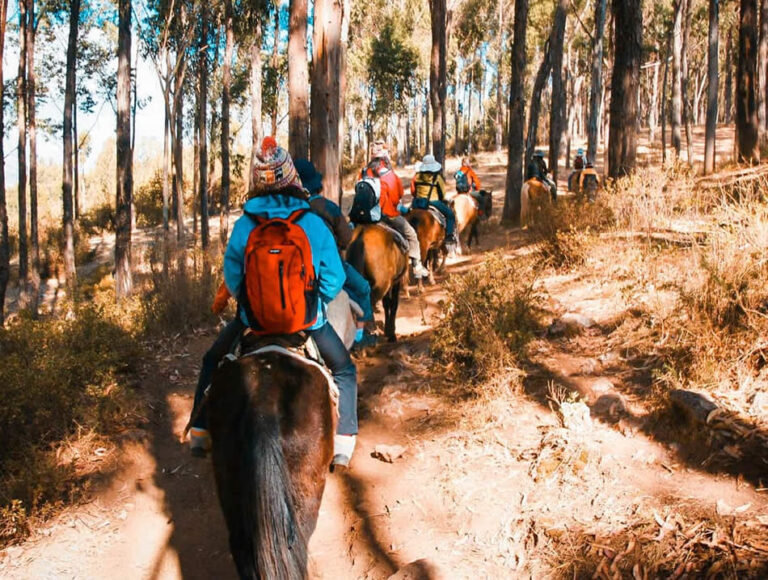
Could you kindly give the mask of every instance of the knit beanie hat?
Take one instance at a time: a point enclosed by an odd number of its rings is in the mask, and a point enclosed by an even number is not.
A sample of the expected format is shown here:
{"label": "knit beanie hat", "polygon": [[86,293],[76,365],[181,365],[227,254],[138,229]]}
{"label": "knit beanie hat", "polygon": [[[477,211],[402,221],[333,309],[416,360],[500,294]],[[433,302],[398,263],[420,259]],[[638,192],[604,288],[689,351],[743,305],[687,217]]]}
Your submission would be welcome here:
{"label": "knit beanie hat", "polygon": [[287,151],[279,147],[273,136],[266,136],[262,142],[261,150],[256,156],[253,169],[253,186],[249,197],[254,197],[274,193],[289,187],[302,188],[302,185],[290,155]]}

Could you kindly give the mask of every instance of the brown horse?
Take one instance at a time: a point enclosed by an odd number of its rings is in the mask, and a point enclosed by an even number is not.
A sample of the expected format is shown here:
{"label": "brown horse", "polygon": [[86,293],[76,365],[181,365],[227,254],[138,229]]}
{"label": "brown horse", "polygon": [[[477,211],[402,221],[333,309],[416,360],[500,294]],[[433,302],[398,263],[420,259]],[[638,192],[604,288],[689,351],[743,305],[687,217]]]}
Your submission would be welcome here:
{"label": "brown horse", "polygon": [[461,193],[452,198],[450,202],[456,216],[456,224],[459,240],[459,253],[461,253],[461,235],[469,228],[466,245],[468,249],[471,249],[473,239],[479,244],[479,233],[478,228],[480,219],[488,219],[492,211],[492,192],[484,190],[482,190],[476,194]]}
{"label": "brown horse", "polygon": [[[444,243],[445,239],[445,228],[429,209],[411,209],[405,217],[416,231],[419,240],[422,262],[429,271],[429,283],[435,285],[434,272],[443,266],[447,253]],[[423,289],[423,282],[421,277],[418,281],[418,289],[420,293]]]}
{"label": "brown horse", "polygon": [[521,191],[521,209],[520,222],[521,226],[527,225],[531,216],[531,203],[535,200],[551,200],[551,193],[548,186],[536,179],[529,179],[524,184]]}
{"label": "brown horse", "polygon": [[214,374],[208,402],[213,464],[218,495],[228,529],[230,548],[240,579],[284,578],[302,579],[307,577],[307,543],[315,528],[326,478],[333,455],[333,439],[336,427],[336,413],[325,372],[317,364],[286,351],[269,347],[234,360],[225,360]]}
{"label": "brown horse", "polygon": [[408,259],[395,240],[393,231],[377,224],[358,226],[354,232],[346,254],[347,261],[369,281],[371,288],[371,302],[374,309],[379,300],[382,301],[385,317],[384,334],[391,341],[396,340],[395,323],[399,300],[399,294],[403,279],[408,269]]}

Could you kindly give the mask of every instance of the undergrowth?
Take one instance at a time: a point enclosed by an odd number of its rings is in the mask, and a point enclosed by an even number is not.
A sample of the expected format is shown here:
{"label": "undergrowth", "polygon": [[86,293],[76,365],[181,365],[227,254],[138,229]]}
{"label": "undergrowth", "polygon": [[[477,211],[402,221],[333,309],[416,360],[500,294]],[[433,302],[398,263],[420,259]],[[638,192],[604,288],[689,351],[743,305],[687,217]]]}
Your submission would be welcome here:
{"label": "undergrowth", "polygon": [[470,380],[470,390],[480,393],[488,381],[501,377],[512,377],[513,382],[519,382],[518,358],[539,327],[540,299],[534,288],[536,278],[532,262],[505,259],[499,252],[488,256],[482,265],[462,275],[453,276],[444,284],[447,296],[444,312],[444,317],[435,330],[432,342],[433,356],[443,363],[457,367],[465,378]]}

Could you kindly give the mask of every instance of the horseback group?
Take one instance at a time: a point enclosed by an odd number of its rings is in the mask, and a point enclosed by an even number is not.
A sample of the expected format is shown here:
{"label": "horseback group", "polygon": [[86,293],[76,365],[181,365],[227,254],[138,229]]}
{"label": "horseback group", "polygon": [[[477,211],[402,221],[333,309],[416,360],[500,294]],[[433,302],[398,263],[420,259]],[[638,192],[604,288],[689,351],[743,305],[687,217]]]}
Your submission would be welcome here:
{"label": "horseback group", "polygon": [[[357,370],[348,350],[354,342],[365,344],[372,336],[364,329],[373,323],[373,307],[381,298],[385,312],[385,335],[393,340],[399,289],[410,265],[418,280],[430,274],[425,265],[438,252],[458,246],[456,217],[447,200],[441,165],[430,155],[424,158],[411,185],[414,207],[405,213],[402,184],[395,172],[383,143],[377,142],[371,162],[361,172],[350,217],[358,226],[353,230],[337,204],[322,196],[322,176],[310,161],[293,158],[270,137],[266,137],[254,158],[252,184],[242,215],[234,224],[224,257],[224,280],[213,302],[213,312],[222,313],[230,297],[236,297],[237,311],[203,357],[188,428],[192,456],[204,457],[211,452],[217,489],[229,532],[230,547],[240,577],[306,577],[308,539],[314,529],[328,469],[349,465],[357,440]],[[461,170],[481,197],[478,178],[466,163]],[[351,332],[332,313],[341,312],[341,319],[351,319],[350,308],[357,314]],[[377,203],[362,203],[366,197]],[[478,215],[481,207],[472,201]]]}

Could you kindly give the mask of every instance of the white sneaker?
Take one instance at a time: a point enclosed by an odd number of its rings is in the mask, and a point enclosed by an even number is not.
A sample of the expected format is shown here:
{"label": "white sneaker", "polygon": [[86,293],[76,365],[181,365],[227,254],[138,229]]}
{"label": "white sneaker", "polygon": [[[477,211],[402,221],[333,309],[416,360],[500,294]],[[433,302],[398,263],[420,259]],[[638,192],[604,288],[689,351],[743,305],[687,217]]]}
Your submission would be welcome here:
{"label": "white sneaker", "polygon": [[342,435],[336,434],[334,437],[334,456],[332,462],[333,465],[348,466],[355,448],[356,440],[356,435]]}
{"label": "white sneaker", "polygon": [[413,273],[415,278],[426,278],[429,276],[429,272],[424,266],[421,262],[419,262],[413,266]]}

